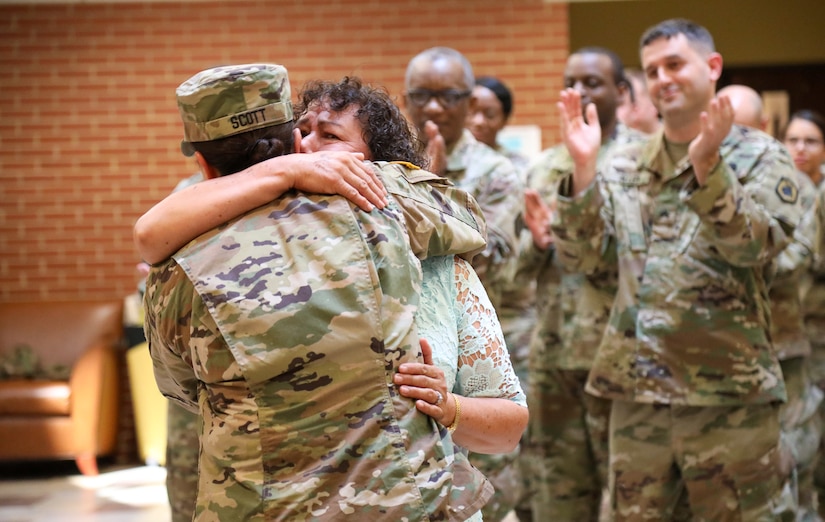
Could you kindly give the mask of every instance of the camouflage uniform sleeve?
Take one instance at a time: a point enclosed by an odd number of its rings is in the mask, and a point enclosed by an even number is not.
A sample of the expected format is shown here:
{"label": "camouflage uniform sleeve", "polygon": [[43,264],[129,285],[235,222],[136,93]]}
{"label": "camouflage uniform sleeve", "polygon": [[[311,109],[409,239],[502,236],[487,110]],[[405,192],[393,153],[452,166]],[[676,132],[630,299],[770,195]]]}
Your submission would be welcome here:
{"label": "camouflage uniform sleeve", "polygon": [[194,372],[188,343],[189,335],[186,318],[190,317],[192,312],[191,299],[195,292],[192,283],[174,260],[169,260],[162,264],[154,266],[147,277],[147,286],[144,298],[145,318],[144,328],[152,359],[156,382],[162,394],[189,411],[198,412],[198,381]]}
{"label": "camouflage uniform sleeve", "polygon": [[590,274],[599,271],[602,267],[607,241],[607,232],[606,220],[603,215],[609,214],[609,199],[604,197],[601,185],[605,182],[599,178],[579,195],[571,198],[572,174],[560,179],[556,212],[551,216],[551,229],[554,236],[556,255],[560,263],[570,271]]}
{"label": "camouflage uniform sleeve", "polygon": [[[554,182],[559,174],[551,168],[554,162],[555,149],[543,151],[541,156],[528,167],[526,178],[526,186],[538,192],[544,202],[551,208],[555,206],[557,186]],[[551,262],[555,253],[555,247],[552,243],[548,248],[543,250],[537,247],[532,240],[532,235],[528,230],[529,240],[525,239],[521,241],[518,263],[518,271],[527,273],[535,279],[542,267]]]}
{"label": "camouflage uniform sleeve", "polygon": [[816,202],[811,216],[811,220],[815,220],[818,233],[814,236],[815,240],[812,246],[813,253],[812,272],[820,276],[825,275],[825,183],[817,188]]}
{"label": "camouflage uniform sleeve", "polygon": [[517,273],[524,274],[524,277],[530,277],[534,279],[537,277],[541,267],[551,262],[553,259],[555,251],[555,247],[552,243],[547,249],[542,250],[537,247],[533,241],[532,234],[527,233],[522,241],[517,262]]}
{"label": "camouflage uniform sleeve", "polygon": [[487,245],[479,258],[474,260],[473,265],[476,271],[483,280],[491,275],[501,273],[505,275],[511,274],[508,266],[517,250],[518,238],[516,230],[517,217],[523,212],[524,185],[513,164],[503,156],[497,155],[496,162],[492,167],[488,180],[478,197],[478,202],[484,215],[487,219]]}
{"label": "camouflage uniform sleeve", "polygon": [[455,255],[470,261],[485,248],[487,230],[483,212],[477,201],[467,192],[456,187],[447,179],[408,164],[375,162],[374,166],[386,188],[401,208],[408,231],[413,252],[422,260],[430,256]]}
{"label": "camouflage uniform sleeve", "polygon": [[821,200],[818,196],[815,185],[803,174],[798,176],[800,201],[804,212],[799,224],[794,231],[793,238],[787,248],[783,250],[777,258],[777,282],[787,277],[793,278],[811,268],[817,255],[817,242],[822,233],[822,226],[818,217],[821,213]]}
{"label": "camouflage uniform sleeve", "polygon": [[[776,142],[762,146],[763,150],[735,151],[736,171],[745,174],[738,177],[725,156],[709,174],[705,186],[699,186],[695,179],[686,186],[681,196],[683,201],[711,228],[716,239],[714,245],[720,256],[733,266],[745,267],[762,265],[774,258],[789,244],[795,227],[801,217],[795,170],[787,153],[781,150],[781,144]],[[740,146],[758,148],[761,144],[747,142]]]}

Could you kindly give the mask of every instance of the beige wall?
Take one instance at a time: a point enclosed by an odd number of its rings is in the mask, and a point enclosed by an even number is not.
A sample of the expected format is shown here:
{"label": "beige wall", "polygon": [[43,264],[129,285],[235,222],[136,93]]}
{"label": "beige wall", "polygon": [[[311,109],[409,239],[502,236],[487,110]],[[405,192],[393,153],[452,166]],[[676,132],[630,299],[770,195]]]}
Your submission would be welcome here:
{"label": "beige wall", "polygon": [[681,17],[690,19],[708,28],[713,35],[718,49],[723,54],[726,64],[738,66],[813,63],[825,63],[825,0],[635,0],[624,2],[595,2],[571,3],[569,7],[570,29],[570,46],[572,50],[589,45],[599,45],[615,50],[627,65],[639,65],[638,46],[639,38],[646,28],[668,18]]}

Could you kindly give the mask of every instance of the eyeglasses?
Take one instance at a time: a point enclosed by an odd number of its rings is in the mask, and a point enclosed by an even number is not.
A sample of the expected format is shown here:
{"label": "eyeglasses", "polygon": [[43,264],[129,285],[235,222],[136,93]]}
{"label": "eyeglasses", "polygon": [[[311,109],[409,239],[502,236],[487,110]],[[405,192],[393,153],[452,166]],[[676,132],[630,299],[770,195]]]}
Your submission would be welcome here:
{"label": "eyeglasses", "polygon": [[461,100],[471,95],[471,90],[462,91],[455,89],[438,90],[420,89],[407,91],[406,95],[409,101],[414,105],[418,107],[424,107],[434,96],[439,104],[446,108],[452,108],[458,104]]}
{"label": "eyeglasses", "polygon": [[797,148],[801,144],[808,149],[813,149],[819,146],[823,145],[823,141],[815,138],[804,138],[790,137],[786,139],[786,143],[789,148]]}

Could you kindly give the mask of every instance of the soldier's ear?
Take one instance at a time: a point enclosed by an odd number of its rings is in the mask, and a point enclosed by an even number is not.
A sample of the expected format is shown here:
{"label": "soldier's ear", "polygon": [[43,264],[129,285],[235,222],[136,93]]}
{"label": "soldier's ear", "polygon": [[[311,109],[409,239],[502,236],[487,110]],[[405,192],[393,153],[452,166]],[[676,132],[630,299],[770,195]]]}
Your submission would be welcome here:
{"label": "soldier's ear", "polygon": [[205,159],[201,153],[196,151],[194,156],[199,165],[200,169],[203,174],[205,179],[211,179],[221,177],[217,170],[210,165]]}
{"label": "soldier's ear", "polygon": [[708,64],[710,68],[711,77],[712,81],[716,81],[720,78],[722,71],[723,64],[723,60],[721,54],[714,52],[709,55],[708,60]]}
{"label": "soldier's ear", "polygon": [[632,85],[628,81],[624,80],[617,84],[618,98],[618,104],[625,103],[623,102],[635,103],[635,97],[633,92]]}

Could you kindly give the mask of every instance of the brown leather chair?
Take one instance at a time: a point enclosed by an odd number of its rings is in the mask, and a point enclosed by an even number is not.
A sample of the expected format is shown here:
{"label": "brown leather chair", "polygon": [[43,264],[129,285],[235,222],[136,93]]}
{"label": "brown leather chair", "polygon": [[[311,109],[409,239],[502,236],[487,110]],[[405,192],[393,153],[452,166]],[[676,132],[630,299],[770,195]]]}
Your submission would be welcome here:
{"label": "brown leather chair", "polygon": [[74,459],[83,475],[97,475],[97,457],[112,454],[115,449],[120,391],[119,348],[123,340],[122,301],[92,302],[67,302],[0,303],[0,356],[6,355],[21,345],[29,345],[43,366],[65,365],[70,368],[69,380],[9,378],[0,381],[0,460]]}

